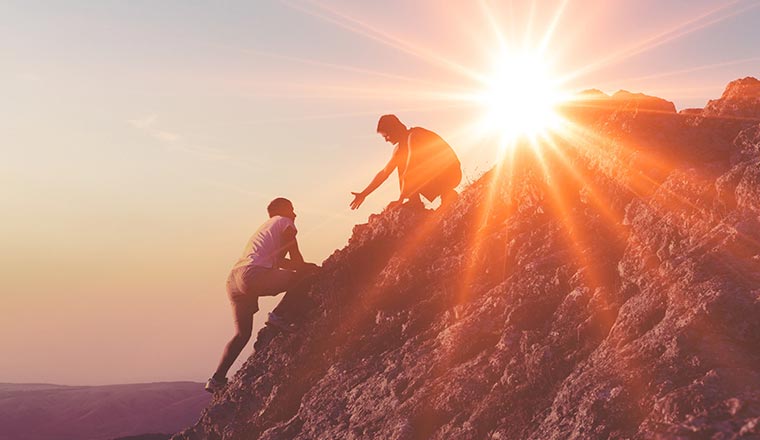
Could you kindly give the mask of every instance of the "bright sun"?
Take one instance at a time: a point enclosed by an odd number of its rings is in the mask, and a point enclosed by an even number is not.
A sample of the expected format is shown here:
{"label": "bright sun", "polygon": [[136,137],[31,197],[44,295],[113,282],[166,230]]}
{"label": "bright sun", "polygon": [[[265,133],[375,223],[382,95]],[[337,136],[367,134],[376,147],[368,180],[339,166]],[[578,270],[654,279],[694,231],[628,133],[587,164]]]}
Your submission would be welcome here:
{"label": "bright sun", "polygon": [[553,76],[546,61],[537,55],[527,53],[510,53],[500,57],[493,71],[484,83],[484,90],[478,94],[478,100],[484,110],[483,129],[488,132],[498,134],[503,143],[511,143],[522,137],[534,138],[559,126],[560,118],[556,109],[567,97],[558,89],[558,82]]}

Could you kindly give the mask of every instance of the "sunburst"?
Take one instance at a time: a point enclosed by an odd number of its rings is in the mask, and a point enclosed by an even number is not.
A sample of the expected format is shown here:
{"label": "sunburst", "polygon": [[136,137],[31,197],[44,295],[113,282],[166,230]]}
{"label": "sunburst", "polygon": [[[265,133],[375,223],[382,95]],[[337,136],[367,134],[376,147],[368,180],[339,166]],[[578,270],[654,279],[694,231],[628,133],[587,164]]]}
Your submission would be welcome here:
{"label": "sunburst", "polygon": [[557,110],[559,106],[571,98],[571,94],[561,88],[561,83],[552,72],[550,63],[537,49],[517,52],[503,51],[498,57],[492,72],[483,83],[483,90],[474,93],[474,99],[482,108],[481,130],[498,134],[502,146],[513,145],[522,137],[533,139],[546,134],[561,127],[561,118]]}

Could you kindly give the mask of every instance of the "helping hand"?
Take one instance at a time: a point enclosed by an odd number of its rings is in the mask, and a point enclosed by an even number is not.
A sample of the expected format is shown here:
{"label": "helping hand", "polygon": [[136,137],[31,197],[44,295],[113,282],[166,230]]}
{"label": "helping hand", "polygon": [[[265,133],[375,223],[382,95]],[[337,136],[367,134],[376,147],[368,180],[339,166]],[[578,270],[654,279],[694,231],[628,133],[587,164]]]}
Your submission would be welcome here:
{"label": "helping hand", "polygon": [[354,200],[351,202],[350,207],[352,210],[356,210],[363,202],[366,197],[366,195],[360,192],[352,192],[350,193],[354,195]]}

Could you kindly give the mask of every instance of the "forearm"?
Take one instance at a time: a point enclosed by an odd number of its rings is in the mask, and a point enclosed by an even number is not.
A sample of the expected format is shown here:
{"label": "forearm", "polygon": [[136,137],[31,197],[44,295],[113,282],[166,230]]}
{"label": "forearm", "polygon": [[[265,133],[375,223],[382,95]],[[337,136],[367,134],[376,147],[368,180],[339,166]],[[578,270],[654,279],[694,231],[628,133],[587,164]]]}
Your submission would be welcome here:
{"label": "forearm", "polygon": [[295,248],[297,249],[291,249],[290,253],[289,251],[290,260],[298,264],[304,264],[304,260],[302,254],[301,254],[299,249]]}
{"label": "forearm", "polygon": [[383,171],[377,174],[364,190],[361,192],[364,196],[368,195],[378,188],[387,178],[388,174]]}
{"label": "forearm", "polygon": [[300,251],[296,245],[291,248],[288,253],[290,258],[286,258],[283,256],[280,261],[280,267],[291,270],[297,270],[302,269],[305,264],[306,264]]}
{"label": "forearm", "polygon": [[283,269],[296,271],[301,270],[307,265],[303,260],[299,261],[287,258],[282,258],[278,266]]}

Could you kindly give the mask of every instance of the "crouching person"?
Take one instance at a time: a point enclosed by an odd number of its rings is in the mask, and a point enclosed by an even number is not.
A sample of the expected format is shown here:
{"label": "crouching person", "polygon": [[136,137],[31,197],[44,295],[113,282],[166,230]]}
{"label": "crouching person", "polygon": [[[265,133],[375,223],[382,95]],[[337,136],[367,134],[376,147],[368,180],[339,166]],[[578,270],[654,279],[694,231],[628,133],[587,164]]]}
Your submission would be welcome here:
{"label": "crouching person", "polygon": [[[254,314],[259,310],[258,301],[259,296],[273,296],[296,287],[307,276],[315,272],[319,267],[315,264],[305,262],[300,252],[296,238],[297,230],[294,223],[296,216],[292,203],[286,198],[275,198],[267,207],[270,218],[260,226],[248,241],[242,256],[234,266],[227,280],[226,288],[233,310],[236,332],[225,348],[216,372],[207,382],[205,389],[212,393],[227,385],[227,372],[250,339],[252,332]],[[293,326],[286,317],[274,312],[269,314],[267,324],[285,331],[292,331]],[[298,299],[289,298],[287,293],[283,302],[290,303]]]}

